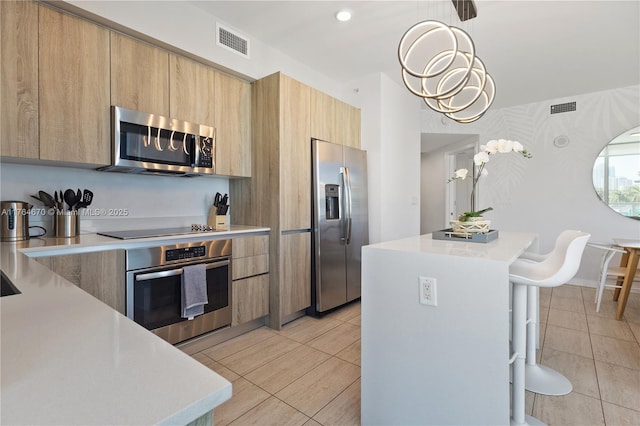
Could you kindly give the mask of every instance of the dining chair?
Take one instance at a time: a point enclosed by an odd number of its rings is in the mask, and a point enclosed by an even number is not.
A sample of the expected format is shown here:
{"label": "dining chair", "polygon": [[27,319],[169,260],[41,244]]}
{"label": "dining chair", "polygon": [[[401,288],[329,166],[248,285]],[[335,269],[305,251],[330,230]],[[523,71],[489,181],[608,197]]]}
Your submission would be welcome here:
{"label": "dining chair", "polygon": [[[513,352],[509,361],[512,365],[512,410],[511,425],[539,425],[544,423],[533,417],[525,415],[525,393],[527,353],[533,349],[535,359],[535,348],[527,345],[528,336],[527,329],[528,301],[529,287],[556,287],[567,283],[576,273],[579,268],[582,256],[590,234],[572,230],[565,231],[557,238],[554,250],[538,262],[527,259],[517,259],[509,266],[509,277],[513,287],[513,309],[512,330]],[[568,381],[568,391],[560,394],[565,394],[572,390],[572,384],[559,373],[548,368],[543,369],[539,366],[534,371],[542,372],[542,377],[545,387],[551,379],[552,387],[560,384],[563,388]],[[548,375],[548,371],[555,373]]]}
{"label": "dining chair", "polygon": [[[596,303],[596,312],[600,311],[601,302],[605,287],[618,289],[622,288],[622,280],[624,277],[626,272],[626,268],[621,266],[611,266],[610,263],[613,258],[616,254],[624,254],[625,250],[613,244],[601,243],[588,243],[587,246],[602,251],[602,255],[599,273],[598,284],[594,302]],[[634,282],[640,281],[640,278],[637,273]],[[608,281],[613,283],[611,284],[607,284]]]}

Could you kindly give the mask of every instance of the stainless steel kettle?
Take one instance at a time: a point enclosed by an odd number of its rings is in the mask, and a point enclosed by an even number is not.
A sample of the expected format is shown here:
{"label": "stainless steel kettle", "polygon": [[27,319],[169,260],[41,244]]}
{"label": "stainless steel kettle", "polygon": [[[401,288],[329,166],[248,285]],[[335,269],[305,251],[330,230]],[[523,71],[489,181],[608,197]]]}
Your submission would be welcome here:
{"label": "stainless steel kettle", "polygon": [[[0,241],[5,241],[12,242],[25,240],[29,238],[29,212],[33,206],[27,202],[19,201],[0,201]],[[37,226],[39,228],[44,229],[44,228]]]}

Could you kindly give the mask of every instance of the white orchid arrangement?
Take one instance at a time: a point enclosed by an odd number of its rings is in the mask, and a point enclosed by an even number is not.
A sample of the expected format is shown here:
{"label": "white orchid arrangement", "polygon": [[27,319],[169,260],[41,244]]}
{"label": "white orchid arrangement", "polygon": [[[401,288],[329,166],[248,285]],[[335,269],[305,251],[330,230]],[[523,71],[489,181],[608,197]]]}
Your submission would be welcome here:
{"label": "white orchid arrangement", "polygon": [[[474,164],[478,167],[475,176],[473,176],[472,191],[471,195],[472,203],[475,196],[476,187],[480,177],[489,175],[485,167],[490,160],[490,156],[499,153],[508,153],[515,152],[520,154],[525,158],[532,158],[532,154],[525,150],[522,144],[518,142],[504,139],[492,140],[480,146],[480,152],[474,155]],[[484,213],[493,209],[490,207],[479,211],[466,212],[459,216],[459,221],[466,221],[471,217],[479,217]],[[463,168],[455,171],[453,176],[446,182],[448,183],[459,179],[463,180],[467,178],[470,172],[467,169]]]}

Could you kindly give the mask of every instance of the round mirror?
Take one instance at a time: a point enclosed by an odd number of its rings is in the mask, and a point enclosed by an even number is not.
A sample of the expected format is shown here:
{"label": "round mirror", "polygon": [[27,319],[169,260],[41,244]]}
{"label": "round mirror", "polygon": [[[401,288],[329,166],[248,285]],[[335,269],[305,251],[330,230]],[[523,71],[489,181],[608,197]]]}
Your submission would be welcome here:
{"label": "round mirror", "polygon": [[599,198],[612,209],[621,215],[635,219],[640,220],[640,126],[625,132],[613,139],[601,152],[595,162],[593,169],[593,184]]}

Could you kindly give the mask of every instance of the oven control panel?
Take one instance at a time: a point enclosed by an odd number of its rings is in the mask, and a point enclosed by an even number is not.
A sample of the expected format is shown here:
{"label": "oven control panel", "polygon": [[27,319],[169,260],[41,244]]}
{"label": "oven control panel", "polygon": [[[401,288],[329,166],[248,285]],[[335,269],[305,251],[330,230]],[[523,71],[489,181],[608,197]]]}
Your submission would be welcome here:
{"label": "oven control panel", "polygon": [[198,246],[194,247],[188,247],[172,249],[165,251],[165,261],[173,261],[187,259],[202,257],[206,256],[206,246]]}
{"label": "oven control panel", "polygon": [[164,265],[177,265],[181,263],[190,263],[203,262],[210,259],[217,259],[230,258],[232,253],[232,239],[214,239],[216,240],[205,241],[199,240],[191,242],[169,245],[150,247],[143,247],[125,250],[126,260],[126,271],[132,271],[160,267]]}

